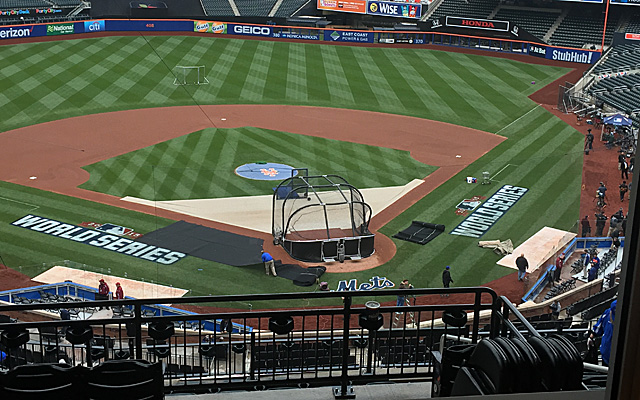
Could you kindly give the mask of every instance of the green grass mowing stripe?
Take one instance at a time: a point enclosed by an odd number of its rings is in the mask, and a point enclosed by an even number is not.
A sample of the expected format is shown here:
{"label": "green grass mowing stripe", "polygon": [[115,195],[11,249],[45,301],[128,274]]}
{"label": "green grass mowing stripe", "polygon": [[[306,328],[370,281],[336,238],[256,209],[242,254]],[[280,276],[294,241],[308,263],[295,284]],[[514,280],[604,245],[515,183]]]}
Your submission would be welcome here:
{"label": "green grass mowing stripe", "polygon": [[309,80],[305,63],[306,59],[306,51],[307,47],[303,44],[295,43],[290,46],[288,68],[287,74],[286,99],[287,103],[307,103],[309,91],[307,84]]}
{"label": "green grass mowing stripe", "polygon": [[484,80],[482,76],[479,76],[470,71],[467,65],[472,63],[470,62],[466,63],[464,69],[457,68],[457,61],[448,53],[441,57],[441,67],[447,68],[452,75],[456,75],[467,89],[465,93],[472,100],[472,104],[483,113],[494,115],[501,120],[505,120],[510,110],[517,110],[520,106],[513,103],[509,98],[509,93],[504,91],[500,92],[494,88]]}
{"label": "green grass mowing stripe", "polygon": [[457,118],[453,116],[446,122],[457,123],[465,126],[469,126],[472,120],[476,122],[476,126],[481,125],[483,130],[485,126],[490,125],[485,116],[481,115],[466,99],[457,92],[453,86],[459,83],[450,76],[443,76],[440,72],[440,55],[430,54],[422,54],[421,57],[423,64],[423,68],[428,71],[430,85],[439,96],[442,102],[446,103],[456,114]]}
{"label": "green grass mowing stripe", "polygon": [[[269,63],[264,67],[268,69],[267,81],[265,87],[264,95],[266,98],[276,102],[282,102],[286,95],[287,77],[283,72],[288,70],[289,59],[288,54],[290,45],[288,42],[286,46],[276,46],[273,52],[273,56]],[[273,41],[269,43],[273,45]]]}
{"label": "green grass mowing stripe", "polygon": [[241,46],[229,70],[229,74],[225,77],[219,92],[218,96],[227,99],[238,99],[250,68],[252,56],[259,43],[258,41],[242,41]]}
{"label": "green grass mowing stripe", "polygon": [[349,85],[349,78],[344,68],[350,68],[350,65],[344,64],[342,58],[343,55],[338,46],[319,46],[319,50],[324,64],[324,69],[326,73],[326,79],[331,97],[329,102],[335,107],[337,107],[355,104],[355,97]]}
{"label": "green grass mowing stripe", "polygon": [[305,64],[307,81],[306,83],[309,101],[314,101],[319,103],[317,104],[328,104],[330,100],[330,96],[324,61],[320,50],[316,47],[311,45],[305,44]]}
{"label": "green grass mowing stripe", "polygon": [[274,48],[273,43],[269,42],[260,42],[255,53],[248,73],[241,92],[239,100],[241,102],[259,102],[262,100],[266,84],[269,79],[268,72],[268,67],[273,57],[272,53]]}
{"label": "green grass mowing stripe", "polygon": [[352,47],[353,55],[360,71],[362,71],[362,75],[367,85],[375,96],[378,105],[384,105],[389,112],[396,112],[403,109],[402,102],[394,91],[394,87],[397,77],[395,74],[388,74],[384,72],[391,70],[391,65],[383,60],[382,61],[383,53],[367,47]]}

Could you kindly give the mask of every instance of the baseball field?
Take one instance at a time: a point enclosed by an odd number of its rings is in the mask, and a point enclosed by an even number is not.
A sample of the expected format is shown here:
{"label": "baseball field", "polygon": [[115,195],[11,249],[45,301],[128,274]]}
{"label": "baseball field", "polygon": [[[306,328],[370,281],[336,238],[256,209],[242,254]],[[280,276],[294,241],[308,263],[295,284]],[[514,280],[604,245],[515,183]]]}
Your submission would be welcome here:
{"label": "baseball field", "polygon": [[[262,161],[276,162],[309,169],[311,174],[340,174],[360,189],[404,185],[414,179],[426,179],[439,171],[449,171],[451,176],[396,216],[379,221],[378,233],[390,237],[416,220],[446,225],[446,231],[426,246],[393,239],[396,254],[384,264],[361,272],[327,273],[323,277],[334,289],[340,280],[357,278],[362,283],[377,275],[398,282],[407,277],[417,287],[439,287],[442,268],[450,264],[455,286],[481,286],[514,271],[495,264],[500,256],[476,246],[479,239],[449,234],[465,217],[456,213],[458,202],[477,196],[488,198],[505,184],[528,188],[527,192],[481,239],[511,239],[516,246],[545,226],[566,230],[573,229],[579,213],[583,136],[527,97],[570,71],[565,68],[487,56],[416,48],[358,47],[188,36],[111,36],[95,38],[0,46],[0,107],[4,112],[0,124],[0,256],[4,265],[32,276],[65,259],[79,268],[190,289],[190,295],[286,292],[316,290],[294,286],[288,279],[265,279],[262,265],[234,267],[189,256],[171,265],[163,265],[10,225],[28,214],[76,225],[86,222],[117,224],[144,234],[174,223],[178,216],[132,209],[118,199],[129,195],[155,201],[268,195],[274,182],[250,181],[233,174],[241,164]],[[296,119],[297,110],[320,106],[320,118],[306,119],[304,134],[238,120],[228,125],[214,105],[287,106],[271,118],[284,121]],[[358,138],[326,131],[338,114],[334,109],[357,110],[349,126],[358,131],[358,118],[400,116],[411,118],[396,131],[393,123],[384,123],[384,132],[357,131]],[[498,135],[497,145],[470,159],[463,157],[471,142],[452,143],[445,156],[429,159],[428,150],[448,141],[458,126]],[[208,85],[173,85],[177,65],[205,65]],[[494,178],[491,185],[467,184],[466,176],[481,177],[485,170]],[[143,130],[167,131],[152,139],[136,141]],[[76,191],[61,189],[55,182],[71,177]],[[65,167],[65,158],[73,158],[82,168]],[[128,142],[126,151],[115,145]]]}

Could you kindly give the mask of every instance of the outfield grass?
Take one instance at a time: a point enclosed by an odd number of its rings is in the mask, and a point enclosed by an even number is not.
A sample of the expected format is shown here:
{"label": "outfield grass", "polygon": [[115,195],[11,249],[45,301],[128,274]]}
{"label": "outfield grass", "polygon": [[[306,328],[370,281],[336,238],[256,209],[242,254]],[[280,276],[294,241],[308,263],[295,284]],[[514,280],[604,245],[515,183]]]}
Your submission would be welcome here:
{"label": "outfield grass", "polygon": [[[217,38],[163,37],[115,37],[0,46],[0,78],[4,84],[0,101],[5,117],[0,122],[0,131],[73,116],[127,109],[180,105],[215,104],[290,104],[348,108],[417,116],[502,134],[508,139],[381,229],[389,236],[416,220],[446,224],[448,232],[463,219],[454,213],[458,201],[476,195],[489,196],[505,183],[531,189],[482,239],[510,239],[517,245],[545,225],[568,230],[578,218],[582,158],[580,134],[529,100],[526,95],[565,74],[565,69],[482,56],[420,49],[399,49],[271,42]],[[1,255],[7,266],[37,266],[45,262],[68,259],[120,275],[166,283],[192,290],[191,295],[308,290],[281,279],[265,280],[260,266],[237,268],[189,257],[171,266],[163,266],[8,225],[28,212],[75,224],[88,220],[126,225],[144,233],[169,225],[171,221],[2,182],[0,218]],[[358,273],[324,275],[333,288],[338,280],[354,277],[365,281],[374,275],[385,276],[397,282],[406,276],[417,286],[439,286],[442,266],[451,265],[456,286],[483,284],[512,271],[495,265],[497,255],[477,247],[477,239],[442,234],[427,247],[396,240],[397,255],[384,266]],[[93,174],[85,187],[118,195],[147,190],[135,183],[141,171],[129,176],[110,169],[132,161],[133,154],[129,154],[86,167]],[[402,184],[430,169],[394,151],[377,149],[385,153],[385,163],[400,163],[400,168],[378,176],[362,186]],[[176,65],[207,65],[209,86],[173,86],[172,68]],[[204,161],[199,164],[189,145],[183,164],[163,163],[166,170],[180,169],[198,174],[210,166]],[[152,192],[162,198],[195,198],[203,188],[166,186]],[[483,186],[464,184],[464,177],[499,172],[496,184]],[[233,130],[240,142],[265,139],[259,130],[250,128]],[[311,163],[304,155],[280,150],[284,161]],[[250,189],[242,187],[207,192],[207,196],[230,196]],[[159,147],[182,145],[203,135],[197,132]],[[373,149],[340,143],[340,151],[351,154]],[[156,146],[136,152],[147,155],[159,150]],[[349,171],[354,166],[346,162],[335,166]],[[324,147],[326,139],[313,139],[316,147]],[[264,159],[256,152],[247,162]],[[217,131],[211,143],[215,155]],[[239,154],[229,165],[239,165]],[[135,167],[144,168],[145,162],[136,161]]]}

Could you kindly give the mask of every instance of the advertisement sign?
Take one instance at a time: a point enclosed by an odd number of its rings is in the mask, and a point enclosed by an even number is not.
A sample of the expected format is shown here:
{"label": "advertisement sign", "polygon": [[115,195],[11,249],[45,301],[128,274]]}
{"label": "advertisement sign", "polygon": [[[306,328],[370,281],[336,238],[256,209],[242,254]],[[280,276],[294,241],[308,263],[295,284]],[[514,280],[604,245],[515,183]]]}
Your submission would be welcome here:
{"label": "advertisement sign", "polygon": [[640,0],[610,0],[610,4],[617,5],[631,5],[640,6]]}
{"label": "advertisement sign", "polygon": [[66,223],[34,215],[27,215],[11,223],[14,226],[20,227],[52,236],[62,238],[127,255],[149,261],[166,265],[170,265],[186,257],[185,253],[175,251],[135,241],[134,240],[84,227]]}
{"label": "advertisement sign", "polygon": [[535,44],[529,43],[528,47],[528,51],[529,55],[544,58],[546,57],[546,46]]}
{"label": "advertisement sign", "polygon": [[640,40],[640,34],[634,33],[625,33],[625,39],[630,40]]}
{"label": "advertisement sign", "polygon": [[368,1],[367,10],[367,14],[374,15],[394,17],[419,19],[421,16],[421,4],[412,4],[392,2],[382,1]]}
{"label": "advertisement sign", "polygon": [[454,17],[446,16],[446,26],[463,28],[480,29],[484,30],[501,31],[509,31],[509,22],[505,21],[478,19],[468,18]]}
{"label": "advertisement sign", "polygon": [[367,10],[367,0],[317,0],[317,10],[327,10],[334,11],[355,13],[366,14]]}
{"label": "advertisement sign", "polygon": [[109,31],[177,31],[183,32],[193,30],[193,22],[184,20],[183,21],[177,20],[106,20],[106,30]]}
{"label": "advertisement sign", "polygon": [[595,63],[600,57],[600,52],[574,49],[547,47],[546,52],[545,58],[552,60],[561,61],[580,63],[591,64]]}
{"label": "advertisement sign", "polygon": [[353,31],[333,31],[325,30],[324,33],[324,41],[346,42],[369,43],[374,43],[374,33],[369,31],[365,32]]}
{"label": "advertisement sign", "polygon": [[105,21],[103,20],[98,20],[94,21],[85,21],[84,24],[84,32],[89,33],[93,33],[98,32],[105,31]]}
{"label": "advertisement sign", "polygon": [[237,24],[227,24],[227,33],[234,35],[243,35],[265,37],[271,37],[273,32],[272,26],[239,25]]}
{"label": "advertisement sign", "polygon": [[310,33],[288,32],[274,32],[272,36],[275,38],[294,39],[303,40],[320,40],[320,33]]}
{"label": "advertisement sign", "polygon": [[55,35],[60,35],[73,34],[74,32],[74,24],[72,23],[65,23],[63,24],[47,25],[46,28],[46,33],[48,36]]}
{"label": "advertisement sign", "polygon": [[0,39],[16,39],[29,37],[34,36],[41,36],[39,35],[35,35],[33,31],[34,31],[35,26],[26,26],[24,27],[14,27],[0,28]]}
{"label": "advertisement sign", "polygon": [[194,32],[205,33],[223,34],[227,33],[227,25],[221,22],[201,21],[194,21]]}

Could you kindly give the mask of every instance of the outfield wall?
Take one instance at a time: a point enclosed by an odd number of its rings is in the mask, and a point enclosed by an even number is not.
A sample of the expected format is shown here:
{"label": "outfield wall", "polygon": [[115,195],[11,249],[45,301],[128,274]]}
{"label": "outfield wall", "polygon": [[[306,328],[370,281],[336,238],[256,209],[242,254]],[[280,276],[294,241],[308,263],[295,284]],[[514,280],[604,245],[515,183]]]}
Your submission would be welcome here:
{"label": "outfield wall", "polygon": [[531,42],[436,32],[402,31],[371,31],[263,25],[191,20],[115,20],[108,19],[63,23],[23,25],[0,27],[0,44],[3,39],[23,39],[54,36],[66,37],[78,34],[90,34],[108,32],[174,32],[210,35],[230,35],[236,37],[250,37],[275,40],[295,40],[330,43],[355,44],[378,44],[382,46],[397,45],[438,45],[462,48],[467,48],[507,53],[526,54],[551,60],[588,64],[593,64],[598,61],[601,55],[600,51],[549,46]]}

